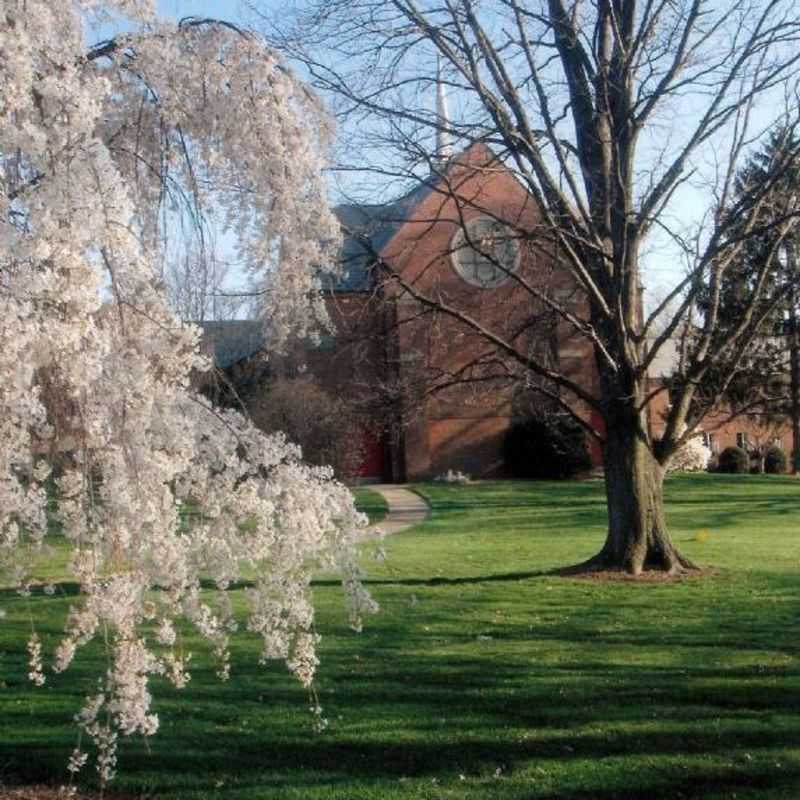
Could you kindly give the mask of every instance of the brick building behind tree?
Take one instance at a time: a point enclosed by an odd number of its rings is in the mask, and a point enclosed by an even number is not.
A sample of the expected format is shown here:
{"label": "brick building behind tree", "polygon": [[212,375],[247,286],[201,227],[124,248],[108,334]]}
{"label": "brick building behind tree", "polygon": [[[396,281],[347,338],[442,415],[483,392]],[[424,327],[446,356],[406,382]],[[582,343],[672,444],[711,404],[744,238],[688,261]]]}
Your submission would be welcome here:
{"label": "brick building behind tree", "polygon": [[[431,177],[394,202],[379,205],[345,204],[335,209],[343,226],[342,274],[325,285],[328,309],[336,331],[297,345],[284,355],[270,354],[268,366],[249,355],[268,348],[258,322],[206,323],[206,340],[216,352],[216,362],[234,374],[234,381],[253,390],[260,380],[310,373],[326,391],[352,402],[363,418],[363,479],[402,481],[428,479],[454,469],[478,478],[509,476],[502,445],[514,423],[539,409],[553,407],[547,394],[559,391],[527,371],[485,335],[521,344],[594,394],[597,377],[592,343],[534,296],[548,297],[584,318],[587,304],[545,233],[538,207],[511,171],[485,145],[475,144],[459,155],[434,165]],[[733,444],[750,449],[775,443],[790,452],[790,427],[755,413],[734,418],[724,409],[704,419],[701,435],[715,453]],[[675,348],[667,345],[650,369],[652,392],[665,384],[674,365]],[[651,432],[660,434],[670,397],[666,390],[655,395],[649,413]],[[579,400],[566,398],[574,412],[600,430],[603,423]],[[587,440],[593,468],[602,467],[600,444],[589,436]],[[457,314],[444,314],[419,299],[434,297]],[[464,324],[457,315],[468,316],[473,324]]]}
{"label": "brick building behind tree", "polygon": [[[355,402],[363,402],[369,418],[376,420],[369,451],[384,453],[380,478],[398,480],[431,478],[452,468],[480,478],[507,475],[503,457],[503,440],[515,420],[543,401],[535,386],[537,380],[474,326],[426,305],[420,298],[433,296],[497,337],[524,344],[532,352],[543,353],[578,383],[591,388],[596,380],[593,355],[587,339],[575,335],[543,302],[532,302],[531,288],[581,312],[584,301],[567,271],[559,268],[558,255],[541,235],[540,211],[510,170],[485,146],[478,143],[445,164],[431,178],[393,204],[369,206],[349,205],[336,209],[346,233],[343,254],[344,277],[329,287],[329,308],[336,327],[335,345],[305,351],[305,363],[331,391],[351,393]],[[600,465],[600,451],[593,447],[593,464]],[[575,402],[575,411],[588,416],[587,410]]]}

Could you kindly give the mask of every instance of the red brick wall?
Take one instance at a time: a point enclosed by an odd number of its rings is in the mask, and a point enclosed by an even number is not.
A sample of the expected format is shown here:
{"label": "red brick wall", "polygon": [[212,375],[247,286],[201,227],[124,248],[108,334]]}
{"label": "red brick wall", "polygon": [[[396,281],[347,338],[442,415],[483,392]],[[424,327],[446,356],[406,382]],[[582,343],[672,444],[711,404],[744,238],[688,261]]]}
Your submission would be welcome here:
{"label": "red brick wall", "polygon": [[[492,154],[479,147],[467,152],[466,162],[451,168],[448,176],[460,199],[433,191],[383,250],[383,255],[417,292],[440,299],[493,333],[524,349],[538,349],[555,345],[561,368],[588,389],[595,384],[594,360],[589,343],[563,322],[554,325],[551,313],[513,278],[497,288],[484,289],[470,285],[455,271],[450,256],[452,238],[464,219],[485,214],[502,219],[523,237],[520,242],[521,256],[517,273],[524,282],[583,312],[585,304],[566,270],[559,269],[553,254],[543,248],[541,236],[536,236],[541,217],[532,199],[512,174],[500,165],[485,166]],[[481,374],[479,381],[449,388],[436,394],[419,411],[423,421],[408,439],[406,448],[409,478],[433,477],[449,468],[460,469],[476,476],[502,473],[502,440],[513,420],[513,398],[525,381],[525,370],[498,350],[496,367]],[[419,320],[420,304],[394,290],[400,324],[399,345],[403,352],[424,352],[430,373],[455,372],[493,348],[468,325],[442,313]],[[537,316],[541,318],[537,325],[527,326]]]}
{"label": "red brick wall", "polygon": [[[356,398],[368,398],[371,388],[386,381],[404,385],[402,447],[395,443],[395,478],[431,478],[449,469],[458,469],[477,477],[503,474],[502,442],[514,416],[514,397],[525,383],[525,370],[499,351],[493,367],[480,373],[481,380],[451,386],[426,398],[424,391],[493,349],[466,324],[441,313],[420,315],[424,308],[394,283],[388,283],[379,295],[337,295],[328,304],[337,327],[335,350],[306,353],[308,368],[328,387]],[[448,179],[459,199],[433,190],[416,208],[384,248],[381,255],[414,289],[456,308],[480,325],[523,348],[540,349],[546,346],[557,350],[559,366],[579,384],[591,389],[596,382],[591,346],[562,321],[557,324],[514,278],[497,288],[485,289],[468,284],[456,271],[450,259],[451,242],[463,219],[486,214],[505,221],[528,239],[520,242],[521,256],[517,274],[529,284],[584,313],[585,302],[575,290],[570,277],[536,235],[541,217],[531,197],[508,170],[492,162],[492,154],[478,145],[468,150],[448,172]],[[574,408],[589,415],[577,400]],[[541,317],[537,324],[530,325],[531,318]]]}
{"label": "red brick wall", "polygon": [[[749,450],[776,444],[781,447],[789,459],[792,449],[791,427],[788,421],[783,421],[776,424],[759,415],[744,414],[730,420],[730,411],[723,407],[717,412],[707,415],[697,429],[713,436],[713,449],[717,454],[729,446],[738,446],[737,435],[741,433],[746,436]],[[667,391],[662,391],[654,399],[650,407],[651,428],[653,435],[657,437],[663,434],[669,399]],[[651,386],[653,390],[658,386],[658,381],[652,381]]]}

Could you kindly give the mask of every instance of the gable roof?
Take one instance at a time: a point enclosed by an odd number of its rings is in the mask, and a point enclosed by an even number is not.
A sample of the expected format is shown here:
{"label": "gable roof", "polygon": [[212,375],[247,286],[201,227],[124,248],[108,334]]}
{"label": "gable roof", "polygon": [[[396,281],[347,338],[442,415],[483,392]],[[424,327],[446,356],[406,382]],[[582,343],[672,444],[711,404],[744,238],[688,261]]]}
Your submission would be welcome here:
{"label": "gable roof", "polygon": [[[664,341],[648,370],[648,377],[655,379],[666,379],[672,377],[681,367],[681,336],[677,334]],[[755,345],[767,348],[766,352],[770,352],[776,349],[783,357],[783,368],[780,361],[776,363],[778,370],[788,371],[788,347],[780,336],[764,336],[755,341]],[[652,346],[654,339],[650,337],[647,342],[648,346]]]}
{"label": "gable roof", "polygon": [[326,285],[326,289],[337,293],[369,291],[373,286],[373,277],[370,270],[374,260],[373,253],[379,253],[401,226],[407,221],[410,214],[419,204],[433,192],[435,183],[431,181],[424,181],[401,197],[384,204],[341,204],[333,209],[342,226],[346,231],[342,246],[340,257],[343,274]]}
{"label": "gable roof", "polygon": [[[680,352],[679,341],[676,337],[671,337],[663,342],[658,352],[650,365],[648,372],[648,377],[663,379],[671,377],[679,366],[680,360]],[[647,341],[648,347],[652,346],[654,340],[652,338]]]}
{"label": "gable roof", "polygon": [[[394,200],[384,204],[339,204],[333,210],[346,232],[341,251],[342,276],[323,279],[323,288],[334,293],[363,292],[371,290],[374,285],[374,277],[370,269],[374,262],[373,254],[380,253],[402,226],[411,220],[413,213],[436,189],[444,174],[433,174],[406,193]],[[455,167],[481,168],[496,161],[496,157],[490,148],[481,142],[475,142],[448,162],[445,172]]]}

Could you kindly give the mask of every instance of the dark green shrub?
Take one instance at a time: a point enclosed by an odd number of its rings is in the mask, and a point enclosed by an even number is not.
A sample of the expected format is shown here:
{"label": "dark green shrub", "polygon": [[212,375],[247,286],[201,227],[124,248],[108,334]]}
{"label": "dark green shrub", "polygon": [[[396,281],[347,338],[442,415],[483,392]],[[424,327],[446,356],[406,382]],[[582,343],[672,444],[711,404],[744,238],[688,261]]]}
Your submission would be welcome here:
{"label": "dark green shrub", "polygon": [[750,468],[750,459],[746,451],[738,447],[732,446],[724,449],[720,454],[719,458],[718,471],[722,473],[743,474],[748,473]]}
{"label": "dark green shrub", "polygon": [[787,458],[783,449],[777,446],[772,446],[767,451],[764,460],[764,471],[769,474],[780,474],[786,472],[787,466]]}
{"label": "dark green shrub", "polygon": [[585,432],[573,418],[563,413],[545,412],[528,418],[513,425],[506,434],[504,445],[505,462],[514,478],[558,479],[571,478],[592,468],[586,444]]}

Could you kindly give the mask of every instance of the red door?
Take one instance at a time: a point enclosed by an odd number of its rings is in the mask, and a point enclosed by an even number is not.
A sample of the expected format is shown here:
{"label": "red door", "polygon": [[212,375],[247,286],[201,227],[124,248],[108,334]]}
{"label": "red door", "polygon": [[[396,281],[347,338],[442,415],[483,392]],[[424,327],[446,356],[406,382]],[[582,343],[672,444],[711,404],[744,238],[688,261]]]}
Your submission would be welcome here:
{"label": "red door", "polygon": [[359,470],[359,477],[369,479],[383,480],[385,460],[385,449],[382,437],[372,432],[365,431],[362,433],[364,448],[364,454],[361,466]]}

